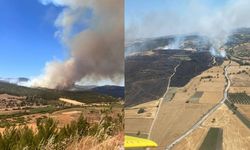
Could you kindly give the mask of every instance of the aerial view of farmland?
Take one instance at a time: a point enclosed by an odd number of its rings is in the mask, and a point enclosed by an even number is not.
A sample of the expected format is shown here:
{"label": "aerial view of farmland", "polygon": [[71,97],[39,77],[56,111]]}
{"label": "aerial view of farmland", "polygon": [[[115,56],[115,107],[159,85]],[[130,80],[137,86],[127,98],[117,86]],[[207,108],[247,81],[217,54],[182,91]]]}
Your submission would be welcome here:
{"label": "aerial view of farmland", "polygon": [[[126,7],[125,14],[127,23],[125,27],[126,31],[125,66],[125,134],[151,140],[158,144],[154,147],[142,147],[154,150],[233,150],[237,149],[244,150],[249,149],[250,145],[250,62],[250,21],[242,19],[249,15],[249,11],[247,8],[250,4],[247,0],[242,0],[235,2],[229,2],[225,1],[219,4],[214,1],[199,1],[192,2],[182,1],[178,3],[168,1],[142,3],[131,1],[125,3]],[[231,18],[233,13],[234,19]],[[133,14],[137,14],[136,18]]]}

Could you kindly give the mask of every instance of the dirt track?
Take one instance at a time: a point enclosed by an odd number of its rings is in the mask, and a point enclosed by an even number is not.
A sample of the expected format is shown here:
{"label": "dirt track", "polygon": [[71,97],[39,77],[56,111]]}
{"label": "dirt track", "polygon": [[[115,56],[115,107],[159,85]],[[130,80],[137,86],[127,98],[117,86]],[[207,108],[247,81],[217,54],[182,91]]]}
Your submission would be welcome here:
{"label": "dirt track", "polygon": [[[191,95],[198,91],[206,92],[210,92],[211,95],[215,92],[221,91],[221,98],[222,98],[223,89],[224,85],[222,73],[223,73],[223,69],[227,63],[225,63],[221,66],[215,67],[208,70],[204,72],[200,75],[191,80],[186,86],[181,89],[179,89],[173,98],[171,102],[167,102],[163,103],[160,110],[153,129],[151,135],[152,133],[151,139],[157,142],[160,146],[156,149],[166,149],[168,144],[170,148],[180,141],[189,134],[189,129],[190,133],[203,122],[206,117],[219,107],[220,105],[214,106],[222,99],[213,100],[209,103],[196,103],[198,104],[187,103]],[[202,80],[203,76],[207,77],[209,73],[213,77],[212,80],[216,81],[220,81],[215,84],[210,82],[211,80],[206,81]],[[214,85],[219,88],[212,89],[210,85]],[[214,76],[218,76],[215,79]],[[210,109],[211,111],[207,114]]]}

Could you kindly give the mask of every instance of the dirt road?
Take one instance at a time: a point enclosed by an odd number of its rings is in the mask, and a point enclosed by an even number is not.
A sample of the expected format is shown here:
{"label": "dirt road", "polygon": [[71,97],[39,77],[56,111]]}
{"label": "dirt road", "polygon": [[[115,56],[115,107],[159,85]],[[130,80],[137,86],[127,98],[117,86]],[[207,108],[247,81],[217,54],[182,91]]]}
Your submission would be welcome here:
{"label": "dirt road", "polygon": [[173,73],[169,78],[166,92],[164,93],[163,97],[160,98],[158,108],[154,119],[152,123],[149,131],[148,138],[149,140],[151,138],[151,134],[155,123],[159,113],[159,111],[161,107],[162,102],[164,98],[167,94],[169,90],[170,85],[172,77],[175,75],[176,71],[180,64],[179,64],[174,68],[174,72]]}
{"label": "dirt road", "polygon": [[216,105],[212,108],[199,120],[192,126],[192,128],[187,131],[181,136],[178,138],[173,142],[169,145],[167,146],[166,150],[168,150],[172,148],[172,147],[183,139],[191,133],[205,121],[211,114],[215,111],[227,100],[228,96],[228,91],[230,87],[231,83],[230,78],[229,78],[227,70],[231,63],[231,60],[228,65],[224,68],[224,73],[226,80],[226,88],[224,90],[224,96],[222,100]]}

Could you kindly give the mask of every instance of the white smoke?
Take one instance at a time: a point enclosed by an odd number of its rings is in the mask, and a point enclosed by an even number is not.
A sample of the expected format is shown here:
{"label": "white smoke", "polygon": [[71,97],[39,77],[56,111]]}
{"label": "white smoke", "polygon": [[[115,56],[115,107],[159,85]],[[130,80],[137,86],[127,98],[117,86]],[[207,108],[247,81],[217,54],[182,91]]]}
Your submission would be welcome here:
{"label": "white smoke", "polygon": [[182,48],[181,47],[182,42],[183,44],[184,38],[185,37],[180,36],[176,36],[173,40],[173,41],[169,43],[169,44],[162,47],[156,48],[158,49],[169,50],[167,49],[173,50]]}
{"label": "white smoke", "polygon": [[[55,23],[58,28],[56,34],[69,49],[70,57],[63,61],[51,61],[46,64],[44,74],[31,81],[33,86],[62,89],[69,88],[77,82],[84,83],[88,78],[94,81],[103,80],[111,80],[115,83],[119,83],[123,81],[124,65],[124,34],[123,25],[124,19],[123,0],[69,0],[41,0],[42,4],[46,5],[51,4],[62,7],[63,11],[59,15]],[[74,32],[74,26],[84,23],[85,27],[75,34]],[[91,17],[85,17],[86,10],[91,13]]]}
{"label": "white smoke", "polygon": [[[196,33],[207,36],[213,44],[214,49],[220,50],[223,45],[227,40],[228,34],[229,36],[233,29],[244,27],[250,27],[250,15],[249,11],[250,5],[250,0],[230,0],[226,2],[224,6],[218,6],[218,8],[213,8],[198,0],[192,0],[188,1],[180,0],[176,0],[180,5],[185,3],[185,10],[181,10],[177,8],[179,12],[169,10],[161,11],[163,10],[157,11],[157,9],[153,12],[149,12],[145,15],[139,17],[133,18],[135,21],[129,24],[126,24],[126,41],[133,40],[139,38],[148,38],[168,35]],[[222,50],[221,55],[225,55],[225,51]]]}

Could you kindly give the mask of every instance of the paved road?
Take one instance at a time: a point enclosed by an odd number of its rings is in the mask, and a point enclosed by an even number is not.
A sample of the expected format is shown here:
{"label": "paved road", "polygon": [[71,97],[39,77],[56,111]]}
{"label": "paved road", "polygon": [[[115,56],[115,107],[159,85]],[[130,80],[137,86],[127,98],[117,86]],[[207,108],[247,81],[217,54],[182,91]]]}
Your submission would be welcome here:
{"label": "paved road", "polygon": [[149,132],[148,139],[152,138],[151,137],[151,134],[155,123],[159,113],[162,103],[163,99],[167,94],[169,90],[170,85],[172,77],[175,75],[176,71],[180,64],[179,64],[174,68],[174,72],[173,73],[169,78],[166,92],[164,93],[163,97],[161,97],[159,101],[159,105],[157,106],[159,106],[155,115],[155,117],[151,125]]}
{"label": "paved road", "polygon": [[227,70],[231,63],[231,60],[230,62],[224,69],[224,74],[226,78],[226,88],[224,90],[224,96],[222,100],[216,105],[212,108],[196,123],[190,128],[192,129],[190,129],[177,139],[169,145],[167,146],[166,150],[170,150],[173,146],[179,142],[187,136],[192,132],[204,122],[209,116],[210,115],[215,111],[227,100],[228,96],[228,91],[230,87],[231,83],[230,79],[229,79]]}

